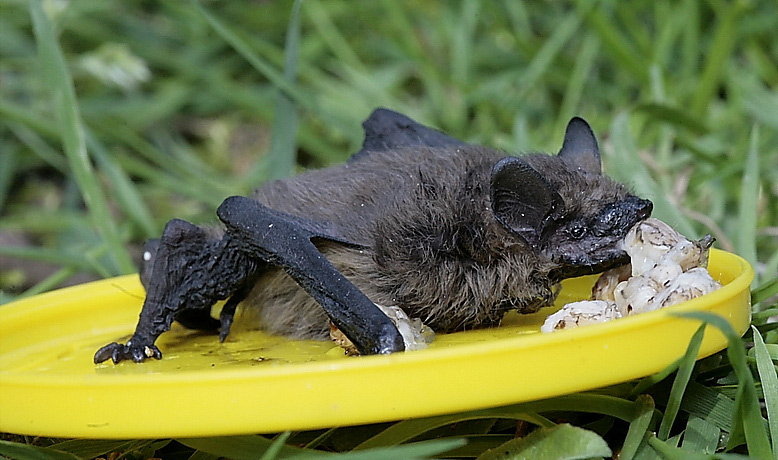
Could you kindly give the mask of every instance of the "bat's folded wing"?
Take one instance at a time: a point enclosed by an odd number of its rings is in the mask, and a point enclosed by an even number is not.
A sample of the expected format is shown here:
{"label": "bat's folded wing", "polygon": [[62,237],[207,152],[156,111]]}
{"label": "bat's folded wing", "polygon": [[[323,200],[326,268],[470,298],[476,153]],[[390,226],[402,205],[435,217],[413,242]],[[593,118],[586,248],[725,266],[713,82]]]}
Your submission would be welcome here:
{"label": "bat's folded wing", "polygon": [[372,112],[368,119],[362,123],[365,133],[365,138],[361,150],[353,155],[349,161],[359,160],[371,152],[387,151],[401,147],[419,146],[426,147],[436,147],[465,145],[465,143],[430,127],[425,126],[402,114],[383,108],[378,108]]}

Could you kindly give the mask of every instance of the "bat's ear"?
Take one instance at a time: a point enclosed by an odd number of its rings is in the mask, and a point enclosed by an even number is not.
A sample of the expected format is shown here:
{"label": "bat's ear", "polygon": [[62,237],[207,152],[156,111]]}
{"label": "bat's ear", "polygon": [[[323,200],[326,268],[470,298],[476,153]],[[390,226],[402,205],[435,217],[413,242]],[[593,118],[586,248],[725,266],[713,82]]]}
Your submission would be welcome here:
{"label": "bat's ear", "polygon": [[581,171],[594,174],[601,174],[601,160],[597,140],[589,124],[583,119],[575,116],[569,123],[566,129],[563,145],[558,155]]}
{"label": "bat's ear", "polygon": [[492,172],[490,193],[492,209],[496,218],[502,225],[515,234],[523,238],[529,244],[536,247],[539,243],[543,228],[547,221],[563,208],[563,200],[554,188],[543,178],[541,174],[520,158],[514,157],[508,157],[499,161],[495,166]]}

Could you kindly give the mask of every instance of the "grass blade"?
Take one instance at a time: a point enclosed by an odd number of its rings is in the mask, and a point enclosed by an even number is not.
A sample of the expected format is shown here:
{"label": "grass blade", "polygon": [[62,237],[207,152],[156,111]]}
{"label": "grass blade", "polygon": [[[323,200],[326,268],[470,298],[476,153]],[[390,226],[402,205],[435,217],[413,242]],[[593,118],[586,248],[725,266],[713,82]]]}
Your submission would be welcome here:
{"label": "grass blade", "polygon": [[738,36],[736,30],[740,14],[744,11],[745,3],[734,2],[725,10],[716,15],[718,23],[716,27],[710,47],[706,53],[707,57],[701,77],[697,83],[696,88],[691,104],[691,113],[696,116],[701,117],[713,98],[716,92],[725,71],[728,67],[725,63],[730,56]]}
{"label": "grass blade", "polygon": [[678,372],[672,386],[664,416],[661,422],[659,432],[657,436],[661,440],[667,440],[671,429],[680,408],[683,397],[695,364],[704,333],[706,325],[702,324],[695,333],[690,341],[685,354],[681,360]]}
{"label": "grass blade", "polygon": [[60,139],[59,130],[48,120],[44,119],[41,115],[30,109],[0,98],[0,115],[4,121],[15,122],[22,124],[39,133],[51,139]]}
{"label": "grass blade", "polygon": [[696,118],[691,116],[683,110],[665,104],[657,103],[647,103],[641,104],[635,107],[635,111],[642,112],[648,115],[655,120],[666,122],[676,126],[681,126],[687,129],[696,135],[702,135],[709,131],[706,126]]}
{"label": "grass blade", "polygon": [[411,439],[423,433],[442,426],[467,420],[490,418],[498,418],[522,420],[542,426],[550,426],[546,419],[535,415],[550,411],[567,411],[602,414],[629,422],[634,419],[634,402],[625,399],[607,395],[580,393],[538,401],[491,409],[486,409],[419,419],[411,419],[396,423],[375,436],[361,443],[356,449],[365,449],[379,446],[396,445]]}
{"label": "grass blade", "polygon": [[[8,126],[16,136],[29,150],[43,161],[64,175],[68,175],[68,165],[66,157],[59,151],[50,146],[37,132],[27,126],[17,123],[13,123]],[[5,162],[1,163],[5,166]]]}
{"label": "grass blade", "polygon": [[518,95],[516,96],[518,100],[522,101],[535,89],[536,85],[548,71],[557,56],[575,35],[580,28],[581,24],[581,17],[577,14],[571,13],[560,22],[551,35],[533,57],[528,66],[523,70],[521,75],[522,85]]}
{"label": "grass blade", "polygon": [[752,266],[756,266],[757,261],[756,246],[756,230],[758,201],[760,184],[759,175],[759,158],[758,147],[759,131],[758,126],[754,126],[751,132],[750,144],[744,169],[740,194],[737,237],[734,241],[737,253],[747,260]]}
{"label": "grass blade", "polygon": [[[255,185],[265,180],[281,179],[292,175],[296,164],[296,152],[297,146],[296,139],[298,128],[298,115],[294,103],[284,92],[279,89],[277,96],[275,108],[275,115],[272,127],[270,149],[264,161],[259,161],[247,177],[247,184]],[[284,78],[290,85],[294,85],[297,73],[300,35],[300,13],[302,0],[294,0],[289,26],[287,32],[285,50]]]}
{"label": "grass blade", "polygon": [[71,267],[65,267],[58,270],[24,291],[24,292],[16,297],[16,300],[33,296],[53,289],[61,285],[65,281],[76,273],[78,271]]}
{"label": "grass blade", "polygon": [[206,452],[198,451],[194,451],[194,453],[190,456],[189,456],[187,460],[218,460],[223,457],[215,455],[210,454]]}
{"label": "grass blade", "polygon": [[461,3],[461,11],[459,15],[459,22],[453,33],[451,48],[451,66],[452,78],[455,83],[461,86],[466,85],[470,80],[470,73],[472,64],[474,35],[477,24],[477,20],[480,14],[481,2],[479,1],[466,0]]}
{"label": "grass blade", "polygon": [[752,304],[756,305],[778,294],[778,277],[766,282],[757,288],[752,291]]}
{"label": "grass blade", "polygon": [[451,450],[446,453],[444,458],[475,458],[487,451],[507,442],[516,437],[513,435],[490,434],[486,435],[467,435],[459,437],[467,442],[461,447]]}
{"label": "grass blade", "polygon": [[333,22],[329,12],[318,0],[311,0],[306,2],[307,17],[311,20],[316,30],[317,34],[324,42],[337,58],[338,62],[342,63],[364,72],[368,71],[357,54],[335,24]]}
{"label": "grass blade", "polygon": [[[272,449],[278,449],[277,455],[269,458],[296,460],[311,460],[327,458],[333,458],[333,454],[328,452],[303,449],[283,444],[277,445],[278,439],[273,441],[261,436],[233,436],[214,438],[187,438],[177,440],[183,444],[200,451],[237,460],[254,460],[265,459],[265,455]],[[387,448],[383,447],[360,451],[355,451],[338,455],[338,460],[395,460],[419,458],[424,458],[445,452],[463,445],[465,440],[453,439],[422,442]]]}
{"label": "grass blade", "polygon": [[103,145],[91,132],[87,131],[86,135],[87,143],[101,169],[113,185],[116,199],[121,208],[131,219],[137,225],[142,229],[145,238],[150,238],[156,236],[158,231],[155,225],[152,215],[126,171],[121,168]]}
{"label": "grass blade", "polygon": [[752,326],[752,330],[754,339],[754,348],[756,359],[757,367],[762,387],[767,415],[769,429],[771,437],[773,459],[778,460],[778,376],[769,352],[761,335],[757,329]]}
{"label": "grass blade", "polygon": [[193,0],[196,9],[212,28],[231,46],[258,71],[274,85],[286,92],[287,95],[302,105],[307,105],[305,101],[306,99],[284,76],[284,75],[263,59],[254,52],[249,44],[247,43],[231,30],[198,2]]}
{"label": "grass blade", "polygon": [[71,267],[87,271],[94,271],[94,267],[88,261],[69,253],[60,250],[36,247],[0,246],[0,254],[9,257],[14,258],[34,260],[64,267]]}
{"label": "grass blade", "polygon": [[381,432],[358,445],[354,450],[364,450],[386,446],[395,446],[412,439],[431,430],[445,426],[470,420],[500,418],[506,418],[525,421],[537,424],[546,424],[545,419],[526,413],[515,411],[509,408],[498,408],[485,410],[443,415],[439,416],[405,420],[394,424]]}
{"label": "grass blade", "polygon": [[479,456],[477,460],[565,460],[588,459],[595,457],[610,457],[612,453],[606,442],[594,432],[567,424],[562,424],[549,428],[541,428],[522,438],[516,438]]}
{"label": "grass blade", "polygon": [[640,395],[635,402],[635,416],[630,425],[619,456],[619,460],[630,460],[634,458],[651,424],[655,411],[654,399],[649,395]]}
{"label": "grass blade", "polygon": [[81,460],[81,457],[65,452],[54,449],[7,441],[0,440],[0,455],[17,460]]}
{"label": "grass blade", "polygon": [[[738,379],[738,389],[735,401],[735,415],[734,419],[741,423],[750,455],[756,458],[768,458],[772,457],[770,445],[762,416],[753,376],[747,362],[745,347],[739,336],[728,322],[723,317],[709,313],[695,312],[677,315],[681,317],[696,319],[711,324],[720,330],[726,337],[728,341],[727,354]],[[733,430],[738,428],[736,423]]]}
{"label": "grass blade", "polygon": [[659,440],[656,436],[650,435],[648,439],[648,444],[666,460],[713,460],[717,459],[726,460],[747,460],[761,457],[756,457],[734,454],[708,454],[696,452],[691,452],[675,446],[667,442]]}
{"label": "grass blade", "polygon": [[[470,96],[472,101],[477,102],[497,97],[503,97],[518,105],[525,104],[527,99],[531,97],[538,85],[553,67],[559,55],[575,36],[580,29],[582,20],[576,12],[571,12],[564,17],[555,28],[553,32],[537,51],[527,66],[518,70],[508,70],[491,78],[479,83]],[[522,82],[514,93],[505,93],[506,89],[517,80]]]}
{"label": "grass blade", "polygon": [[692,452],[713,453],[717,449],[721,432],[719,428],[703,419],[695,416],[690,416],[683,435],[682,449]]}
{"label": "grass blade", "polygon": [[[178,442],[188,447],[211,454],[236,460],[256,460],[262,457],[274,444],[274,442],[262,436],[254,435],[248,435],[246,436],[212,437],[213,438],[185,438],[177,439]],[[307,452],[307,450],[286,445],[282,445],[277,452],[282,458]]]}
{"label": "grass blade", "polygon": [[[629,40],[617,30],[612,19],[607,18],[601,8],[594,8],[591,12],[587,13],[582,12],[582,16],[586,17],[588,23],[599,36],[603,44],[603,48],[609,53],[613,55],[613,60],[620,62],[634,77],[645,82],[648,78],[648,66],[637,57],[640,55],[631,44]],[[588,2],[579,1],[578,5],[584,5]]]}
{"label": "grass blade", "polygon": [[101,189],[87,153],[84,132],[72,80],[69,73],[61,50],[57,42],[51,22],[44,10],[41,0],[32,0],[29,4],[33,27],[38,45],[41,67],[46,69],[44,74],[52,94],[53,105],[58,118],[62,142],[70,167],[91,215],[93,224],[98,230],[105,241],[116,265],[115,272],[126,274],[134,271],[135,267],[123,244],[109,211],[106,198]]}
{"label": "grass blade", "polygon": [[682,402],[681,409],[691,415],[699,417],[725,431],[732,432],[732,415],[735,410],[735,404],[733,400],[713,389],[696,382],[691,382],[688,387],[685,397]]}
{"label": "grass blade", "polygon": [[278,436],[273,441],[269,448],[265,451],[260,460],[273,460],[277,458],[286,441],[292,433],[290,431],[286,431]]}
{"label": "grass blade", "polygon": [[305,108],[327,120],[329,125],[344,132],[349,132],[351,128],[340,122],[339,118],[325,112],[311,95],[304,93],[298,88],[287,80],[284,75],[254,52],[250,45],[203,7],[197,0],[193,0],[193,4],[201,15],[216,32],[260,73],[298,105]]}
{"label": "grass blade", "polygon": [[630,396],[636,396],[644,392],[644,391],[660,382],[669,376],[678,369],[682,358],[680,358],[669,365],[661,371],[655,374],[653,374],[640,380],[636,386],[630,391]]}
{"label": "grass blade", "polygon": [[761,124],[774,129],[778,128],[778,93],[775,89],[769,90],[764,87],[761,81],[752,74],[741,71],[735,71],[730,78],[732,83],[735,95],[753,120]]}
{"label": "grass blade", "polygon": [[585,36],[581,43],[579,52],[569,78],[556,122],[554,132],[563,133],[566,125],[572,117],[576,115],[580,104],[583,92],[594,64],[597,57],[597,53],[600,47],[599,40],[591,33]]}
{"label": "grass blade", "polygon": [[[335,457],[339,460],[403,460],[424,459],[444,453],[464,445],[466,441],[462,439],[443,439],[441,440],[426,441],[385,448],[377,448],[361,451],[354,451],[340,454]],[[325,458],[331,458],[330,453],[317,451],[286,457],[279,457],[279,458],[291,460],[315,460]]]}
{"label": "grass blade", "polygon": [[14,175],[16,172],[19,155],[16,149],[4,149],[0,151],[0,162],[3,166],[0,170],[0,214],[1,216],[6,203],[9,189],[10,189]]}
{"label": "grass blade", "polygon": [[81,458],[93,458],[102,456],[112,452],[122,451],[132,446],[136,442],[125,440],[91,440],[73,439],[53,444],[51,448],[70,453]]}

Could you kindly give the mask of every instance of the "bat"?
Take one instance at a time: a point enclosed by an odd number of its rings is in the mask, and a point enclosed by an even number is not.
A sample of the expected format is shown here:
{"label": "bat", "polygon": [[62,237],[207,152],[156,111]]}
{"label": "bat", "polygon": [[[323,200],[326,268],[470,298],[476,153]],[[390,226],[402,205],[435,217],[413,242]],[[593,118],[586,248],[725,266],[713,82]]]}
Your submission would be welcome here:
{"label": "bat", "polygon": [[[567,126],[562,147],[557,155],[535,154],[512,156],[487,147],[467,144],[388,109],[376,109],[363,124],[365,139],[362,148],[343,164],[264,184],[249,197],[228,197],[218,208],[219,227],[198,226],[176,218],[167,223],[160,238],[147,243],[140,276],[147,293],[135,332],[126,344],[111,343],[96,351],[94,363],[163,357],[155,341],[176,320],[188,328],[218,331],[222,342],[228,335],[238,303],[255,310],[265,331],[293,338],[327,338],[331,322],[349,338],[361,354],[383,354],[405,350],[396,325],[375,305],[396,305],[441,333],[497,325],[508,310],[530,313],[554,302],[556,285],[565,278],[598,273],[630,261],[618,244],[633,225],[650,216],[653,204],[632,194],[627,187],[603,175],[597,139],[586,121],[576,116]],[[218,319],[210,317],[210,306],[227,299]]]}

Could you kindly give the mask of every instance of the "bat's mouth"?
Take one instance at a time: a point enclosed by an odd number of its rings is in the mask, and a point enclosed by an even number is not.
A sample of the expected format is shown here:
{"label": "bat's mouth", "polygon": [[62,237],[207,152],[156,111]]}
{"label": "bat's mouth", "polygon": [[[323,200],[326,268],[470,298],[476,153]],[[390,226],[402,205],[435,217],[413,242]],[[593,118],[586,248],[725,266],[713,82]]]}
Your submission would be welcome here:
{"label": "bat's mouth", "polygon": [[550,272],[550,278],[554,280],[559,280],[588,275],[598,274],[616,267],[630,263],[630,259],[627,253],[621,250],[614,249],[612,255],[608,259],[586,265],[566,264],[555,269]]}
{"label": "bat's mouth", "polygon": [[583,276],[598,274],[616,267],[630,263],[630,259],[626,252],[619,251],[619,253],[608,259],[598,262],[587,264],[563,264],[553,269],[549,273],[549,278],[555,282],[559,282],[564,279],[573,278]]}

